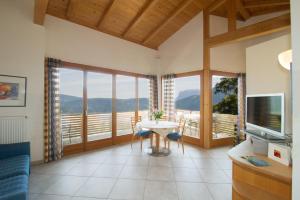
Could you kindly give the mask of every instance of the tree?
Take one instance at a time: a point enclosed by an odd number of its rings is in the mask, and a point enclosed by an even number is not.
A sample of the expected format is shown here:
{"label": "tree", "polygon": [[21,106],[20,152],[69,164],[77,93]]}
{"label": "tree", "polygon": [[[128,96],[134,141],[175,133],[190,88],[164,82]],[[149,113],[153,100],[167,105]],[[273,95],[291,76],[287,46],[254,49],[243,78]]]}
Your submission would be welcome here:
{"label": "tree", "polygon": [[237,78],[221,78],[221,81],[215,85],[215,94],[221,93],[225,94],[225,96],[222,100],[222,101],[218,103],[213,106],[213,111],[216,112],[224,114],[228,114],[237,115],[238,111],[237,106],[237,99],[238,85]]}

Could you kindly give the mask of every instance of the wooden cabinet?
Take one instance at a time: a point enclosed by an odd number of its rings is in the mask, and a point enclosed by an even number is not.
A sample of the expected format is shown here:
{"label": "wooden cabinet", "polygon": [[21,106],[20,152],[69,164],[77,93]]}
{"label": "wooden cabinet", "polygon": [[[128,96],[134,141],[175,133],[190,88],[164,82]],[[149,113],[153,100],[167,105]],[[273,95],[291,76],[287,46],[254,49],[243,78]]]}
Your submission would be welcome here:
{"label": "wooden cabinet", "polygon": [[232,179],[232,199],[235,200],[290,200],[292,191],[292,167],[285,166],[270,159],[265,156],[255,155],[259,158],[265,160],[271,164],[270,166],[266,167],[256,167],[240,157],[242,156],[253,155],[253,154],[247,140],[246,142],[241,144],[229,151],[229,155],[233,162]]}

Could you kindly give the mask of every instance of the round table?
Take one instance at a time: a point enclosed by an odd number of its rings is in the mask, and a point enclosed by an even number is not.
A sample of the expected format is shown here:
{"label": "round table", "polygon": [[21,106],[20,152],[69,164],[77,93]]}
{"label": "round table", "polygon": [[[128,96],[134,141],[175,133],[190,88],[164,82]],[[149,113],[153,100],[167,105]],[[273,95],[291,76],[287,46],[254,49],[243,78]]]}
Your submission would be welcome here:
{"label": "round table", "polygon": [[136,126],[138,129],[142,129],[143,128],[152,130],[155,136],[156,144],[157,145],[153,148],[152,149],[152,153],[151,151],[150,155],[157,156],[166,156],[170,154],[170,152],[169,150],[164,148],[162,150],[160,147],[160,136],[166,137],[169,133],[178,128],[179,124],[175,122],[169,121],[156,121],[144,120],[142,121],[137,123]]}

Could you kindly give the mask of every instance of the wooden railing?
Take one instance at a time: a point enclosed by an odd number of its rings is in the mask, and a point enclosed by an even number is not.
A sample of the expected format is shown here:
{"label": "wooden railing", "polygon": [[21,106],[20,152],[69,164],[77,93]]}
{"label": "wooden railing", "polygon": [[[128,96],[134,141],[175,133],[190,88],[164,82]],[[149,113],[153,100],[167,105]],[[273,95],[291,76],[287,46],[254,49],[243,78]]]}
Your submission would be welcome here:
{"label": "wooden railing", "polygon": [[228,137],[233,137],[234,135],[235,129],[235,125],[237,122],[237,115],[225,114],[218,114],[214,113],[213,116],[213,137],[214,139]]}

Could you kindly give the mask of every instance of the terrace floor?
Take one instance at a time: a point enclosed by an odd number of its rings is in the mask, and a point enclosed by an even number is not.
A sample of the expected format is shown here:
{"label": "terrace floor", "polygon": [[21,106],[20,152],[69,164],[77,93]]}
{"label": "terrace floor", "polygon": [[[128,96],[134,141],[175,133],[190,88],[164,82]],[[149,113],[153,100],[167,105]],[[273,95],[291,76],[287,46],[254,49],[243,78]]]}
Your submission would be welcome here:
{"label": "terrace floor", "polygon": [[[177,143],[171,143],[171,149],[172,153],[166,157],[152,157],[140,151],[139,143],[135,143],[132,150],[129,144],[116,146],[99,150],[66,157],[59,161],[48,164],[33,166],[30,178],[30,200],[88,200],[105,199],[170,200],[231,200],[231,162],[226,154],[230,147],[228,147],[206,150],[187,145],[185,145],[185,153],[183,156],[181,148],[177,149]],[[145,141],[144,146],[147,147],[150,141]]]}

